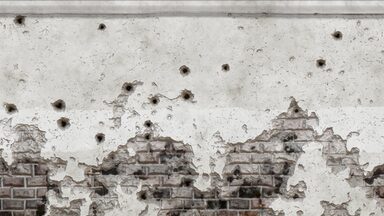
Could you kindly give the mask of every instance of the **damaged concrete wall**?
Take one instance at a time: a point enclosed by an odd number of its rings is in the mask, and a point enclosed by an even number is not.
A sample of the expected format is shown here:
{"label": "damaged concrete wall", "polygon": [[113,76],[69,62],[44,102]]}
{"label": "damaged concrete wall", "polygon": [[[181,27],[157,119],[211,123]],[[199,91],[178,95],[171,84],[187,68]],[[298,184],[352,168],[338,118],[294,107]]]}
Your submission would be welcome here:
{"label": "damaged concrete wall", "polygon": [[0,18],[1,30],[1,53],[0,100],[3,105],[0,115],[0,144],[1,148],[0,169],[0,215],[72,215],[76,216],[127,215],[145,215],[270,216],[291,215],[358,216],[384,216],[384,144],[383,76],[381,72],[384,57],[381,44],[383,39],[383,19],[377,16],[337,17],[315,16],[291,17],[236,16],[220,17],[134,17],[130,16],[92,17],[5,16]]}

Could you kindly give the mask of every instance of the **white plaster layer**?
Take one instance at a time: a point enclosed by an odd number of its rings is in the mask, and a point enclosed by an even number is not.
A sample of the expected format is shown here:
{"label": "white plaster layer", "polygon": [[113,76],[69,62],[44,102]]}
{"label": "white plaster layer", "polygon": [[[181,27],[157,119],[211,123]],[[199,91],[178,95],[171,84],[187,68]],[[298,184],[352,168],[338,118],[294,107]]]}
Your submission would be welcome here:
{"label": "white plaster layer", "polygon": [[[243,142],[257,136],[265,129],[271,128],[271,120],[286,109],[291,96],[295,97],[303,108],[316,112],[320,120],[317,130],[319,134],[327,127],[333,127],[335,132],[345,138],[352,132],[358,132],[359,136],[349,136],[348,148],[359,147],[361,164],[367,163],[366,172],[384,161],[380,156],[384,150],[384,111],[383,86],[384,76],[382,70],[384,58],[382,44],[384,28],[383,20],[377,17],[289,17],[104,17],[43,17],[33,16],[27,18],[24,26],[15,25],[12,17],[1,17],[0,52],[0,102],[16,104],[18,113],[10,115],[0,109],[0,119],[4,119],[0,133],[3,156],[11,164],[10,133],[5,123],[6,119],[12,118],[11,128],[17,124],[34,124],[46,133],[47,142],[42,150],[42,156],[47,159],[55,156],[68,161],[67,168],[53,178],[58,181],[68,175],[78,182],[84,178],[83,170],[77,164],[99,165],[106,155],[136,135],[145,132],[144,121],[150,119],[155,125],[155,136],[169,137],[192,146],[194,153],[194,163],[200,175],[214,171],[221,174],[225,161],[226,143]],[[302,172],[297,169],[297,180],[303,178],[311,195],[298,205],[308,204],[306,211],[322,212],[320,199],[333,201],[339,203],[348,201],[347,193],[354,197],[350,202],[350,212],[354,212],[358,205],[353,203],[365,202],[367,206],[365,212],[376,211],[372,200],[365,200],[359,188],[350,188],[344,181],[345,173],[334,175],[323,164],[319,151],[310,150],[299,159],[307,170]],[[142,82],[123,104],[121,126],[117,127],[113,120],[113,103],[121,92],[124,82]],[[311,166],[320,168],[331,177],[326,181],[313,180],[318,176],[317,172],[308,171]],[[58,99],[64,100],[67,106],[64,112],[54,111],[50,104]],[[179,96],[183,89],[189,89],[194,95],[193,102],[183,101]],[[63,130],[58,127],[56,121],[62,116],[70,119],[70,128]],[[133,201],[135,196],[120,195],[119,200],[121,208]],[[279,201],[276,206],[281,204],[286,212],[296,212],[297,208],[290,203]],[[200,177],[195,185],[202,189],[208,188],[207,178]],[[66,192],[65,196],[71,199],[85,198],[90,195]],[[192,70],[188,76],[182,76],[179,71],[180,65],[186,65]],[[99,132],[105,133],[105,142],[97,144],[94,135]],[[343,33],[343,40],[334,40],[331,35],[336,29]],[[148,98],[157,94],[161,101],[155,106],[149,103]],[[326,65],[323,69],[316,67],[316,59],[326,59]],[[221,64],[230,64],[230,71],[221,71]],[[104,23],[107,27],[104,31],[97,30],[99,23]],[[314,186],[327,189],[315,191]],[[324,188],[333,184],[337,188]],[[118,216],[119,208],[112,213]],[[338,187],[338,182],[346,187]]]}

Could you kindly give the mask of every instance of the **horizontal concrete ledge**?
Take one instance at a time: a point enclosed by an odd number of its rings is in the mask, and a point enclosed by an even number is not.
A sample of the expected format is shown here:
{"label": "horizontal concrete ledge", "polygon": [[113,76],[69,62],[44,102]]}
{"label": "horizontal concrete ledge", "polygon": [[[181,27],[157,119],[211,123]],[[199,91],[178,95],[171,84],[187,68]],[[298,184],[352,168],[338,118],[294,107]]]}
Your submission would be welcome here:
{"label": "horizontal concrete ledge", "polygon": [[226,14],[230,13],[237,14],[260,14],[264,13],[271,14],[363,14],[384,14],[384,1],[366,1],[362,0],[358,1],[348,0],[342,1],[338,0],[334,1],[327,0],[319,1],[302,0],[286,1],[272,0],[268,1],[250,0],[243,1],[223,0],[203,0],[199,1],[193,0],[158,0],[150,1],[144,0],[128,1],[104,1],[82,0],[84,1],[74,0],[70,1],[66,0],[40,0],[34,1],[15,0],[11,1],[0,1],[0,14],[97,14],[170,14]]}

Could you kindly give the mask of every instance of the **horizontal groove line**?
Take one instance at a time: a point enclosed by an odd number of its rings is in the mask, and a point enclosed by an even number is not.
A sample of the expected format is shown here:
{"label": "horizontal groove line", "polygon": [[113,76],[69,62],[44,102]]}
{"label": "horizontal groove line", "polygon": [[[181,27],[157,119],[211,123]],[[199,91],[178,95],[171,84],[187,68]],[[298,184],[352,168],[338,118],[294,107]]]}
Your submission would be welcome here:
{"label": "horizontal groove line", "polygon": [[129,14],[133,15],[148,14],[171,14],[175,13],[184,14],[189,14],[197,16],[202,16],[212,14],[265,14],[298,15],[323,14],[326,15],[349,15],[358,14],[365,15],[369,14],[374,15],[384,15],[384,1],[378,1],[350,0],[323,1],[297,0],[289,1],[267,0],[269,1],[255,0],[241,0],[237,1],[231,0],[211,0],[207,1],[197,0],[185,0],[181,1],[175,0],[154,0],[150,1],[146,0],[138,1],[139,0],[120,1],[86,0],[85,1],[73,0],[39,0],[35,1],[29,0],[22,0],[8,1],[0,1],[0,14],[84,14],[107,15],[118,15]]}

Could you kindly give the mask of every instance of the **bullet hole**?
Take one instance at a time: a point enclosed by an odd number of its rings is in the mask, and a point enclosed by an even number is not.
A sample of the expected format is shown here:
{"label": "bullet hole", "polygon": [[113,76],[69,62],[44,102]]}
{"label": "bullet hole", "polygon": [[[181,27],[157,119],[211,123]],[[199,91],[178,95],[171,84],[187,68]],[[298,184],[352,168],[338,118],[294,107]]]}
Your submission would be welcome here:
{"label": "bullet hole", "polygon": [[51,103],[52,107],[57,111],[64,111],[66,107],[66,105],[64,101],[60,99],[58,100],[53,103]]}
{"label": "bullet hole", "polygon": [[180,186],[183,187],[183,186],[188,187],[192,186],[193,182],[193,180],[188,178],[184,178],[184,180],[183,178]]}
{"label": "bullet hole", "polygon": [[185,76],[189,74],[190,74],[190,70],[189,67],[188,67],[184,65],[180,67],[179,70],[182,75]]}
{"label": "bullet hole", "polygon": [[286,135],[282,138],[283,143],[284,142],[288,142],[296,140],[298,138],[296,134],[294,133],[290,133]]}
{"label": "bullet hole", "polygon": [[343,36],[341,32],[340,31],[336,31],[332,33],[333,38],[336,40],[341,40]]}
{"label": "bullet hole", "polygon": [[227,178],[227,182],[232,183],[234,179],[234,177],[232,176],[228,176]]}
{"label": "bullet hole", "polygon": [[134,172],[133,171],[133,175],[138,176],[146,174],[141,170],[138,170]]}
{"label": "bullet hole", "polygon": [[223,64],[222,67],[222,71],[225,71],[226,72],[230,70],[230,66],[227,64]]}
{"label": "bullet hole", "polygon": [[191,91],[187,90],[183,90],[181,93],[181,98],[182,96],[183,100],[188,101],[193,99],[194,97],[194,96]]}
{"label": "bullet hole", "polygon": [[233,174],[237,179],[241,178],[241,173],[239,165],[238,168],[237,166],[233,172]]}
{"label": "bullet hole", "polygon": [[144,126],[148,128],[149,128],[154,124],[149,120],[148,120],[144,122]]}
{"label": "bullet hole", "polygon": [[186,92],[183,96],[183,99],[188,100],[192,97],[187,93]]}
{"label": "bullet hole", "polygon": [[95,136],[95,138],[97,142],[97,143],[101,143],[105,141],[105,135],[102,133],[97,133]]}
{"label": "bullet hole", "polygon": [[98,27],[99,28],[97,29],[102,31],[106,29],[106,25],[102,23],[100,23]]}
{"label": "bullet hole", "polygon": [[105,169],[101,170],[102,175],[117,175],[119,174],[117,169],[118,167],[118,165],[115,165],[115,166],[109,169]]}
{"label": "bullet hole", "polygon": [[19,15],[17,15],[14,19],[14,23],[18,25],[25,25],[25,16]]}
{"label": "bullet hole", "polygon": [[293,110],[295,111],[293,112],[298,113],[299,111],[299,109],[297,108]]}
{"label": "bullet hole", "polygon": [[326,60],[322,59],[318,59],[316,62],[317,67],[322,68],[326,66]]}
{"label": "bullet hole", "polygon": [[151,134],[147,133],[144,135],[144,137],[146,140],[150,140],[151,138]]}
{"label": "bullet hole", "polygon": [[147,198],[147,196],[146,191],[141,191],[143,192],[139,192],[138,196],[140,200],[146,200]]}
{"label": "bullet hole", "polygon": [[131,83],[127,83],[127,82],[123,84],[122,88],[125,93],[130,93],[134,91],[134,85]]}
{"label": "bullet hole", "polygon": [[163,189],[157,189],[152,193],[153,197],[158,199],[165,198],[170,198],[170,190],[165,188]]}
{"label": "bullet hole", "polygon": [[101,196],[103,196],[107,195],[109,191],[101,182],[96,182],[99,184],[98,188],[95,189],[95,193]]}
{"label": "bullet hole", "polygon": [[284,149],[284,151],[288,153],[292,153],[296,151],[295,150],[289,146],[285,146]]}
{"label": "bullet hole", "polygon": [[66,128],[70,127],[70,122],[68,118],[62,117],[61,118],[57,120],[57,124],[59,128],[64,129],[68,129]]}
{"label": "bullet hole", "polygon": [[8,114],[13,114],[17,112],[18,110],[16,106],[17,105],[11,104],[6,103],[5,105],[5,109]]}
{"label": "bullet hole", "polygon": [[160,99],[156,96],[149,98],[151,104],[156,105],[160,102]]}
{"label": "bullet hole", "polygon": [[240,187],[239,192],[239,197],[242,198],[260,198],[261,196],[261,188],[259,187]]}

